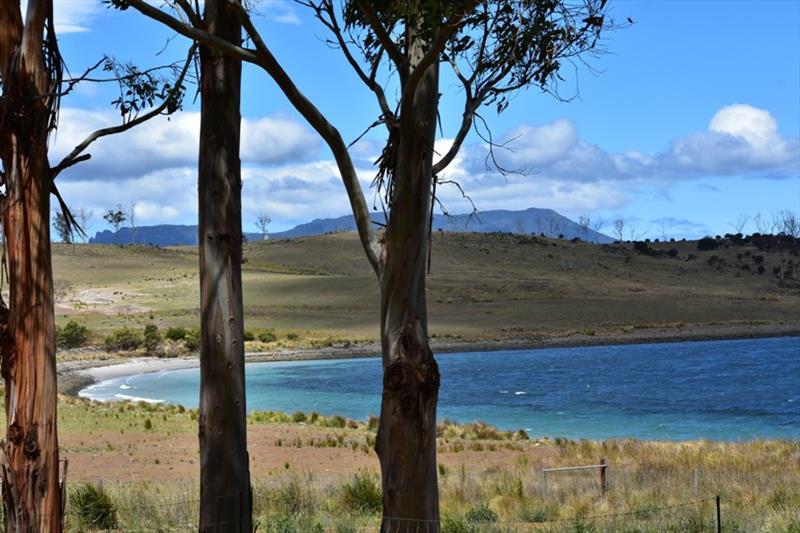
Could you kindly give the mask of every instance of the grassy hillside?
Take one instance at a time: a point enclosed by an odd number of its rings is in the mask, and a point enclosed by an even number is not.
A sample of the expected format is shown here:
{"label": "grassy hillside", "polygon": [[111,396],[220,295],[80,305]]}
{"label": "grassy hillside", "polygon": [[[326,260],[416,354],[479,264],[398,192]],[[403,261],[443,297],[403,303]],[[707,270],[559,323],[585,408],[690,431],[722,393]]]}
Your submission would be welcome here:
{"label": "grassy hillside", "polygon": [[[549,336],[618,334],[648,328],[680,328],[712,324],[800,324],[800,271],[797,248],[761,252],[751,243],[720,242],[718,250],[699,251],[696,242],[650,243],[643,253],[630,244],[598,245],[507,234],[466,234],[436,233],[433,238],[433,253],[428,295],[432,336],[462,340],[495,340]],[[377,285],[354,234],[348,233],[288,240],[246,243],[243,269],[246,329],[256,333],[274,329],[281,345],[309,345],[341,340],[359,341],[376,339],[379,313]],[[59,325],[73,318],[87,325],[97,341],[115,328],[156,323],[162,328],[172,326],[196,327],[199,319],[197,253],[194,247],[165,248],[91,245],[54,245],[54,257]],[[296,340],[285,339],[290,332],[298,336]]]}

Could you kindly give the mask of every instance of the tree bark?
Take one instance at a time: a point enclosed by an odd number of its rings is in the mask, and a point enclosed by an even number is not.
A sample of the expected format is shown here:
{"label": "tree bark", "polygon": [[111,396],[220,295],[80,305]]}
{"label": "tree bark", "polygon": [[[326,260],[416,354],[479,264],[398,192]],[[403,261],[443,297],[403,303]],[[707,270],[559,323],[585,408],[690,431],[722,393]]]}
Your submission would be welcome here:
{"label": "tree bark", "polygon": [[5,237],[10,299],[8,309],[0,297],[0,350],[5,391],[6,437],[2,443],[2,475],[5,530],[9,532],[60,532],[62,528],[62,497],[59,485],[59,468],[56,417],[57,388],[55,354],[53,291],[50,240],[50,194],[52,182],[47,155],[47,139],[53,111],[50,107],[51,72],[45,63],[43,49],[45,25],[53,6],[46,0],[30,0],[25,25],[23,24],[18,1],[7,0],[0,5],[0,65],[3,88],[0,110],[0,155],[4,193],[0,202]]}
{"label": "tree bark", "polygon": [[[199,203],[199,241],[201,304],[201,368],[199,429],[201,484],[200,532],[250,532],[252,528],[249,459],[247,451],[241,268],[242,256],[240,146],[240,104],[241,62],[201,46],[201,119],[198,179]],[[204,19],[209,32],[236,44],[241,43],[241,28],[236,15],[223,0],[205,0]]]}
{"label": "tree bark", "polygon": [[[385,234],[384,267],[381,279],[381,335],[384,375],[381,415],[376,447],[381,463],[384,515],[382,530],[396,532],[439,532],[439,506],[436,458],[436,413],[439,385],[439,370],[428,341],[426,295],[426,275],[429,222],[431,206],[433,157],[437,114],[439,69],[438,62],[427,68],[417,88],[407,116],[400,117],[390,214]],[[423,43],[409,30],[407,48],[412,67],[423,57]]]}

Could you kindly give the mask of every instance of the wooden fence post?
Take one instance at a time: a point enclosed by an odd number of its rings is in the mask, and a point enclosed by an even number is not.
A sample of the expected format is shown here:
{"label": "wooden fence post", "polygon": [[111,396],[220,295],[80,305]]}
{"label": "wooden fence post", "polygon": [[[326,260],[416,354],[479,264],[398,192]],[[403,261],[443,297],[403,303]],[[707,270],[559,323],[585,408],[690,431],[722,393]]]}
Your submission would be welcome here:
{"label": "wooden fence post", "polygon": [[541,478],[542,492],[543,499],[547,497],[547,487],[546,470],[543,469],[541,474]]}
{"label": "wooden fence post", "polygon": [[721,533],[722,531],[721,511],[720,504],[720,497],[718,494],[715,498],[716,510],[716,515],[717,533]]}
{"label": "wooden fence post", "polygon": [[602,457],[600,464],[601,465],[600,469],[600,487],[601,497],[605,497],[607,489],[607,459]]}

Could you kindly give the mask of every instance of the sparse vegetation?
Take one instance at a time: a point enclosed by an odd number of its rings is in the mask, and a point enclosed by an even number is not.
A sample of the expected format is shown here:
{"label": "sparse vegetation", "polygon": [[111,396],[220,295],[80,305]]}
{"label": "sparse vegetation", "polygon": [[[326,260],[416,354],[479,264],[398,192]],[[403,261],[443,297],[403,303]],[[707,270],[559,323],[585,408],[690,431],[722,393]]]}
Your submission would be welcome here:
{"label": "sparse vegetation", "polygon": [[[562,337],[582,331],[594,331],[594,337],[626,335],[626,327],[639,321],[655,327],[680,321],[689,328],[710,323],[734,325],[756,321],[768,324],[798,324],[800,271],[795,254],[800,249],[785,237],[755,235],[721,240],[717,250],[698,251],[697,242],[645,243],[649,249],[663,251],[663,258],[634,253],[632,244],[595,245],[584,243],[567,244],[536,236],[536,246],[518,244],[522,236],[502,235],[437,233],[433,235],[432,269],[428,280],[432,336],[446,343],[545,336]],[[279,349],[286,346],[324,348],[377,340],[374,320],[376,292],[370,274],[355,258],[360,253],[357,237],[350,232],[318,237],[250,243],[244,246],[250,260],[244,267],[245,312],[249,331],[256,335],[250,350]],[[186,333],[197,326],[196,250],[189,248],[120,247],[87,245],[79,247],[54,244],[55,280],[67,287],[61,301],[75,307],[80,316],[58,317],[62,327],[70,320],[77,320],[100,340],[122,326],[141,331],[147,323],[158,323],[166,338],[183,350]],[[485,255],[503,257],[502,269],[490,269]],[[275,340],[260,342],[258,333],[274,333]],[[114,300],[110,303],[92,304],[89,296]],[[134,308],[118,315],[108,312],[119,306]],[[737,266],[744,261],[751,265],[749,273]],[[457,312],[468,302],[471,313]],[[711,256],[717,256],[713,265],[706,264]]]}
{"label": "sparse vegetation", "polygon": [[70,320],[63,328],[57,328],[56,333],[56,343],[59,348],[74,348],[82,346],[89,340],[89,330],[85,325],[81,324],[74,320]]}
{"label": "sparse vegetation", "polygon": [[136,331],[125,327],[115,331],[105,339],[105,348],[109,351],[132,351],[141,347],[143,343],[143,337]]}

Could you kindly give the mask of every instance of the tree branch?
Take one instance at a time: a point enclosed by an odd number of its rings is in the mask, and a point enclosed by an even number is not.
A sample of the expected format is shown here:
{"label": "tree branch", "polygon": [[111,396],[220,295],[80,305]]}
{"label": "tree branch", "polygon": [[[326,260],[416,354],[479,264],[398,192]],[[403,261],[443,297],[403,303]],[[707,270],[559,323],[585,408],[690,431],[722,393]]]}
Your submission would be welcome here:
{"label": "tree branch", "polygon": [[407,69],[408,65],[408,60],[386,30],[375,12],[366,0],[356,0],[356,2],[379,41],[387,53],[394,63],[399,73],[403,76]]}
{"label": "tree branch", "polygon": [[233,44],[226,40],[210,34],[200,29],[192,27],[151,5],[145,0],[111,0],[118,6],[122,8],[132,7],[144,15],[165,25],[180,34],[201,44],[217,50],[231,57],[250,63],[259,64],[258,58],[254,50]]}
{"label": "tree branch", "polygon": [[269,50],[244,8],[235,0],[228,3],[237,14],[245,30],[255,45],[258,59],[257,64],[263,68],[276,83],[295,108],[320,135],[332,151],[348,195],[362,245],[368,260],[378,276],[382,275],[381,265],[379,260],[380,250],[372,226],[368,207],[353,163],[341,134],[313,104],[305,97]]}
{"label": "tree branch", "polygon": [[433,174],[436,175],[442,172],[452,161],[459,151],[472,126],[475,112],[481,100],[473,100],[472,87],[470,81],[464,77],[454,59],[451,55],[448,59],[456,75],[463,85],[465,92],[465,99],[461,125],[448,152],[433,166]]}
{"label": "tree branch", "polygon": [[182,84],[193,58],[197,45],[195,43],[190,47],[184,67],[167,97],[163,100],[161,104],[145,114],[122,124],[97,130],[92,133],[73,149],[68,155],[64,157],[60,163],[51,169],[51,176],[53,180],[65,169],[71,167],[79,162],[90,158],[89,154],[81,155],[93,142],[102,137],[123,132],[128,130],[161,114],[173,101],[182,89]]}
{"label": "tree branch", "polygon": [[[365,85],[375,93],[381,112],[384,117],[389,117],[394,116],[390,108],[383,89],[380,84],[375,81],[375,75],[377,71],[377,65],[373,63],[369,77],[352,54],[343,35],[335,14],[331,0],[324,0],[318,5],[311,2],[303,4],[314,10],[318,19],[331,31],[335,37],[339,46],[348,62]],[[380,55],[380,51],[376,58],[376,63],[379,63]]]}

